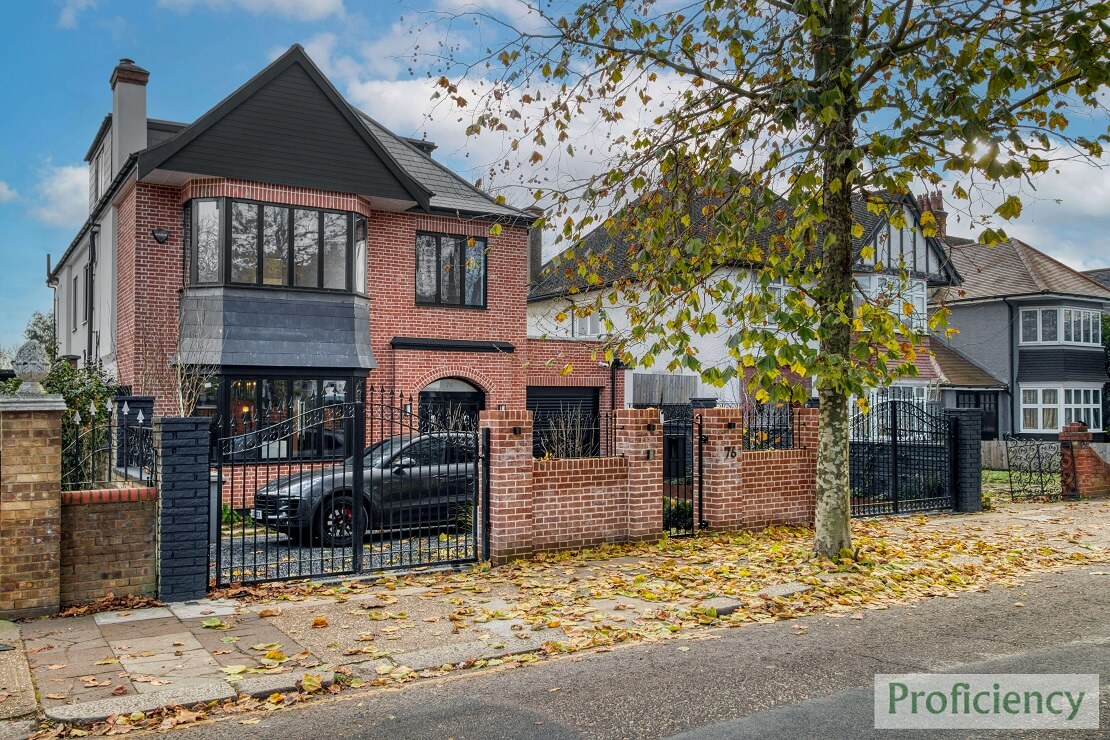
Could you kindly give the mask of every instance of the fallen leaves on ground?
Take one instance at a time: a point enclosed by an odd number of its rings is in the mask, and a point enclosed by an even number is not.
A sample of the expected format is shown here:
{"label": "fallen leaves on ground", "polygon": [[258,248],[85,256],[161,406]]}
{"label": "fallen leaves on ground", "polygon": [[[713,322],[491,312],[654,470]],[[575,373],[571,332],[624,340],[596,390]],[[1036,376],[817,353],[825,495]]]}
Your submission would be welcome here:
{"label": "fallen leaves on ground", "polygon": [[62,617],[68,617],[85,616],[105,612],[128,612],[139,609],[164,606],[163,602],[150,597],[131,595],[116,596],[110,592],[105,597],[92,601],[68,607],[58,614]]}

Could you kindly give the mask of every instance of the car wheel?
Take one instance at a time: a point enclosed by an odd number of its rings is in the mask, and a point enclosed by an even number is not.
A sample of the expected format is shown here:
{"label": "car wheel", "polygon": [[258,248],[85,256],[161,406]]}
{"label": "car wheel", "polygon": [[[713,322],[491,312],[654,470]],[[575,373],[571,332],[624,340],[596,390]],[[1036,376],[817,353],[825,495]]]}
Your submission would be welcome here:
{"label": "car wheel", "polygon": [[295,528],[288,531],[287,534],[290,544],[297,547],[311,545],[312,533],[310,529]]}
{"label": "car wheel", "polygon": [[[325,500],[317,516],[317,521],[314,530],[318,533],[321,545],[327,547],[350,547],[354,540],[354,501],[349,495],[338,495]],[[364,519],[361,531],[356,535],[360,538],[364,535],[366,524]]]}

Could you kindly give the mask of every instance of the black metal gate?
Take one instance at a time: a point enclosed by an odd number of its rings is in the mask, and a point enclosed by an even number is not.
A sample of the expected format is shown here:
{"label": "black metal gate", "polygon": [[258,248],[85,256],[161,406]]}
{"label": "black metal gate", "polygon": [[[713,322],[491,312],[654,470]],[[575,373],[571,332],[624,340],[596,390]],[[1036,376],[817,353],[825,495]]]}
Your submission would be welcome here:
{"label": "black metal gate", "polygon": [[1055,501],[1063,495],[1074,492],[1075,483],[1073,450],[1070,442],[1050,441],[1031,438],[1021,438],[1010,435],[1005,438],[1006,461],[1012,501]]}
{"label": "black metal gate", "polygon": [[856,413],[851,420],[849,456],[852,517],[954,509],[955,503],[954,428],[941,410],[920,402],[894,399],[877,402],[868,413]]}
{"label": "black metal gate", "polygon": [[699,526],[705,527],[702,506],[702,466],[704,443],[702,428],[702,418],[690,405],[665,405],[662,409],[663,441],[663,531],[672,536],[693,535]]}
{"label": "black metal gate", "polygon": [[453,422],[433,421],[415,406],[415,398],[383,389],[370,389],[343,403],[320,397],[262,429],[218,438],[214,445],[213,486],[220,516],[211,533],[212,580],[215,586],[290,579],[339,576],[421,566],[453,564],[477,560],[479,552],[479,477],[481,469],[478,433],[469,414],[456,415]]}

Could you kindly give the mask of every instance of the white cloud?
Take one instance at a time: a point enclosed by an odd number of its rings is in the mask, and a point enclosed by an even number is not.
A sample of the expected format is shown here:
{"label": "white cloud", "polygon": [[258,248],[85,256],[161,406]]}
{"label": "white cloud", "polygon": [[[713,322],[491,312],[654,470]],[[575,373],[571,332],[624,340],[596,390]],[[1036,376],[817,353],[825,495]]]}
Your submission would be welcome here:
{"label": "white cloud", "polygon": [[68,165],[58,166],[48,165],[44,170],[35,188],[36,194],[34,205],[29,208],[30,215],[37,220],[50,226],[69,227],[78,226],[84,222],[89,213],[88,194],[88,169],[82,165]]}
{"label": "white cloud", "polygon": [[70,29],[75,29],[78,25],[78,17],[81,12],[96,5],[96,0],[64,0],[58,19],[58,25],[63,28]]}
{"label": "white cloud", "polygon": [[0,180],[0,203],[12,201],[18,198],[18,192],[10,186],[4,181]]}
{"label": "white cloud", "polygon": [[300,21],[317,21],[332,16],[342,17],[345,12],[343,0],[159,0],[159,5],[182,12],[187,12],[197,5],[203,4],[215,10],[225,11],[234,8],[245,10],[256,15],[271,14]]}

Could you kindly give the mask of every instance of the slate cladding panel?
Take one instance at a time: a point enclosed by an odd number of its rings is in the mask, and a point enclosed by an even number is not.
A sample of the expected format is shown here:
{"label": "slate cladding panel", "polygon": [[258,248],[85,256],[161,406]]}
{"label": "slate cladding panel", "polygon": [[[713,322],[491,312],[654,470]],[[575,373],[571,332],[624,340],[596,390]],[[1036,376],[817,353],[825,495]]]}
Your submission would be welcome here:
{"label": "slate cladding panel", "polygon": [[182,358],[185,363],[226,366],[282,368],[373,369],[376,365],[369,343],[369,304],[367,298],[346,294],[306,293],[289,290],[268,290],[213,287],[191,289],[182,299]]}
{"label": "slate cladding panel", "polygon": [[315,188],[338,192],[357,193],[402,201],[412,201],[413,197],[336,108],[299,64],[295,64],[162,164],[161,169]]}
{"label": "slate cladding panel", "polygon": [[1018,382],[1049,382],[1054,383],[1062,381],[1097,382],[1102,383],[1108,380],[1105,356],[1102,348],[1096,347],[1089,349],[1067,348],[1055,346],[1042,348],[1024,348],[1019,349]]}

